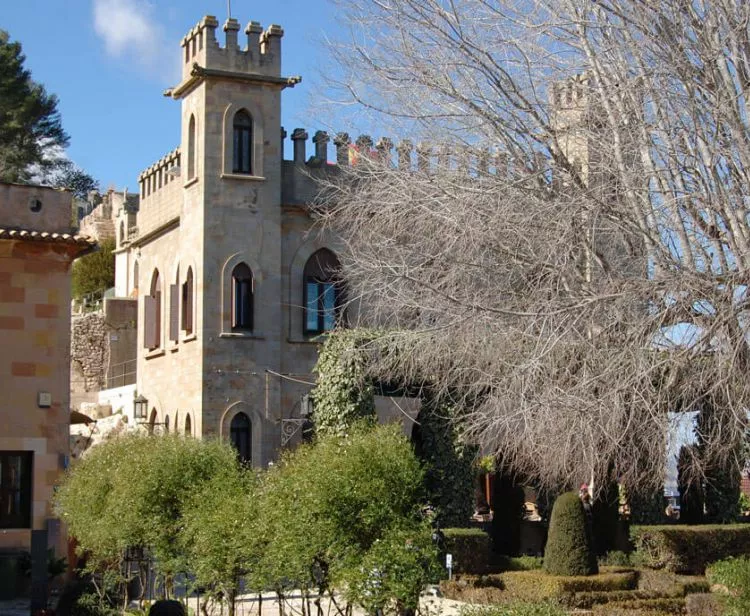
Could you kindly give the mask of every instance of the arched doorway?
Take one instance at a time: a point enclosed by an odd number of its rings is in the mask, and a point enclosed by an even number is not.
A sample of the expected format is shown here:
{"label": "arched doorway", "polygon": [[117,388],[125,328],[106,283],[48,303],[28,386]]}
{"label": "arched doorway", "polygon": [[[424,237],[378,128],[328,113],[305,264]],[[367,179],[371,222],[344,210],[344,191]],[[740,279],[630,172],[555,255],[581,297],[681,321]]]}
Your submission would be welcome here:
{"label": "arched doorway", "polygon": [[246,413],[240,412],[235,415],[232,420],[230,426],[230,442],[237,452],[238,457],[242,462],[251,463],[252,459],[251,454],[251,438],[252,434],[251,427],[251,421]]}

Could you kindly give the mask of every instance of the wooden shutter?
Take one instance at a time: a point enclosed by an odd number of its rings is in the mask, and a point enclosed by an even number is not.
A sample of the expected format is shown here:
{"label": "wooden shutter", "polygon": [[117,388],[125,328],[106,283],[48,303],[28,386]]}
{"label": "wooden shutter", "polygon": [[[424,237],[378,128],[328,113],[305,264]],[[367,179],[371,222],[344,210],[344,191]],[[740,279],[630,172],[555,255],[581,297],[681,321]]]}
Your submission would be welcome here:
{"label": "wooden shutter", "polygon": [[172,341],[177,342],[179,338],[179,288],[178,284],[172,284],[170,287],[170,302],[169,325],[169,339]]}
{"label": "wooden shutter", "polygon": [[157,299],[152,296],[148,295],[144,297],[144,348],[151,349],[158,347],[158,333],[157,329],[158,307]]}

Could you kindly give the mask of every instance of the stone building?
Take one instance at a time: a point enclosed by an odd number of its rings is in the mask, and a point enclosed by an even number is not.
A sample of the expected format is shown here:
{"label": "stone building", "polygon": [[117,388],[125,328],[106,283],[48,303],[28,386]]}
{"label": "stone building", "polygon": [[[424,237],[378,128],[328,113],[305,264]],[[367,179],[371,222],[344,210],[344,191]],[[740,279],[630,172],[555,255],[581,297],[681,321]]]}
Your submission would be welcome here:
{"label": "stone building", "polygon": [[[139,176],[140,200],[137,215],[115,220],[117,247],[116,296],[138,298],[137,412],[128,408],[129,421],[143,421],[155,429],[232,441],[241,456],[255,465],[267,465],[290,438],[299,438],[318,345],[315,339],[342,319],[343,292],[335,274],[338,267],[336,240],[312,229],[308,205],[316,193],[315,177],[336,169],[327,163],[328,136],[320,131],[314,136],[315,156],[306,161],[306,131],[293,131],[294,161],[283,161],[284,132],[281,126],[281,93],[301,80],[281,75],[282,28],[273,24],[265,30],[252,20],[244,30],[247,43],[238,44],[240,25],[234,18],[224,23],[222,45],[217,40],[217,20],[207,15],[181,40],[182,82],[164,94],[180,103],[181,145],[147,169]],[[345,153],[349,140],[343,140],[338,155]]]}
{"label": "stone building", "polygon": [[72,195],[68,192],[43,187],[0,183],[0,330],[3,352],[0,357],[0,426],[0,550],[27,550],[41,542],[43,551],[48,545],[64,555],[65,540],[53,515],[50,502],[54,485],[67,464],[69,440],[69,387],[71,262],[76,258],[95,249],[95,242],[86,236],[77,235],[71,227]]}

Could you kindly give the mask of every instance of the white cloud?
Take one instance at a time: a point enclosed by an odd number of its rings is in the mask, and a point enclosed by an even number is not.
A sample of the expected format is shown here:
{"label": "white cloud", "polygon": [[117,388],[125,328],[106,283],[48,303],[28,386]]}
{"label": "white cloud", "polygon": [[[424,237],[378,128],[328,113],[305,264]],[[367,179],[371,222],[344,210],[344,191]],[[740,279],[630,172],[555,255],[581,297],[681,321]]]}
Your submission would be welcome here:
{"label": "white cloud", "polygon": [[165,41],[164,30],[154,18],[154,6],[143,0],[93,0],[94,29],[98,36],[103,40],[107,53],[114,57],[134,60],[142,67],[161,73],[160,67],[164,64]]}

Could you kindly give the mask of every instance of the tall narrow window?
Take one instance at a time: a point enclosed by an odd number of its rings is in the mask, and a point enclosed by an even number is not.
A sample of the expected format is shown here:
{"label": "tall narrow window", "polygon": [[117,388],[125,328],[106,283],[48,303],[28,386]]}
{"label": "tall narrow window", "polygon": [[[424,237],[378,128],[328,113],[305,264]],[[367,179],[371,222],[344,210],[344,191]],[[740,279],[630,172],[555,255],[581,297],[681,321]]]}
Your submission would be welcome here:
{"label": "tall narrow window", "polygon": [[184,434],[187,436],[192,436],[192,431],[191,418],[189,414],[188,414],[185,419]]}
{"label": "tall narrow window", "polygon": [[304,268],[304,284],[305,334],[316,334],[332,330],[341,316],[341,310],[344,298],[339,277],[340,263],[334,254],[326,249],[321,249],[311,256]]}
{"label": "tall narrow window", "polygon": [[182,326],[181,328],[187,336],[193,333],[193,284],[193,269],[189,267],[185,281],[182,285],[182,316],[181,314]]}
{"label": "tall narrow window", "polygon": [[2,451],[0,455],[0,528],[31,528],[32,466],[33,452],[12,452]]}
{"label": "tall narrow window", "polygon": [[136,294],[139,286],[139,265],[137,261],[134,263],[133,272],[132,289]]}
{"label": "tall narrow window", "polygon": [[236,449],[239,459],[243,462],[251,462],[251,423],[249,417],[244,413],[241,412],[233,417],[230,426],[230,439],[232,446]]}
{"label": "tall narrow window", "polygon": [[188,130],[188,144],[187,179],[190,180],[195,177],[195,166],[196,132],[195,117],[191,114]]}
{"label": "tall narrow window", "polygon": [[232,270],[232,289],[233,293],[232,304],[233,308],[232,319],[232,328],[238,330],[253,330],[253,277],[252,272],[248,266],[244,263],[240,263]]}
{"label": "tall narrow window", "polygon": [[252,118],[246,111],[240,110],[235,114],[233,124],[233,172],[243,174],[252,174]]}
{"label": "tall narrow window", "polygon": [[148,349],[154,349],[161,346],[161,298],[162,296],[160,278],[158,270],[154,270],[150,292],[150,295],[144,297],[145,314],[144,315],[144,346]]}
{"label": "tall narrow window", "polygon": [[180,298],[181,292],[180,283],[179,268],[178,266],[174,284],[170,285],[169,306],[169,313],[168,317],[169,325],[169,340],[176,343],[179,339],[180,321],[181,314],[180,311]]}

